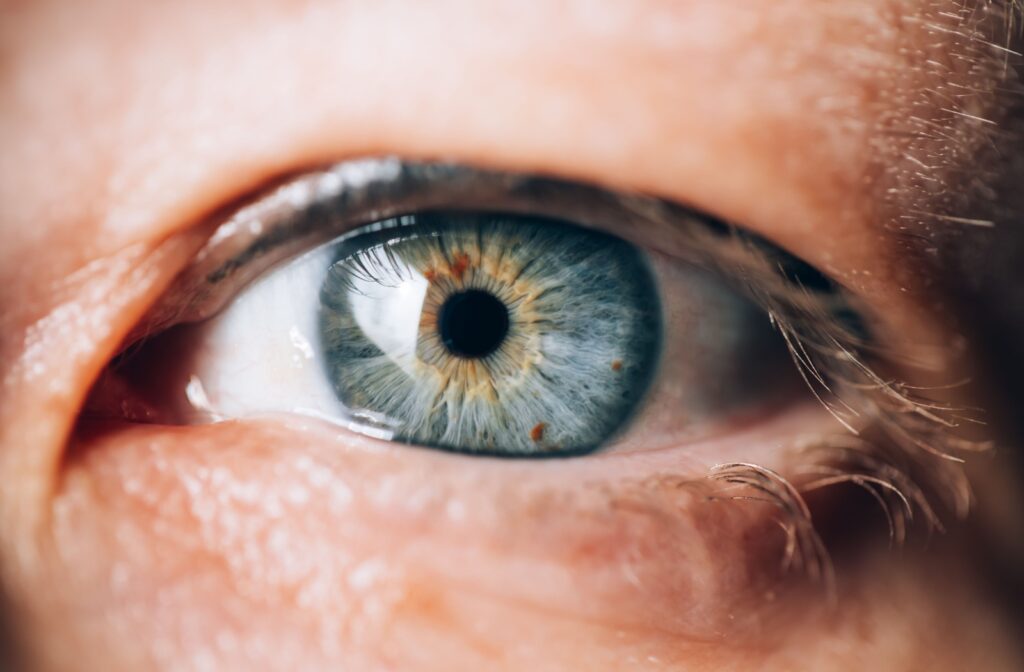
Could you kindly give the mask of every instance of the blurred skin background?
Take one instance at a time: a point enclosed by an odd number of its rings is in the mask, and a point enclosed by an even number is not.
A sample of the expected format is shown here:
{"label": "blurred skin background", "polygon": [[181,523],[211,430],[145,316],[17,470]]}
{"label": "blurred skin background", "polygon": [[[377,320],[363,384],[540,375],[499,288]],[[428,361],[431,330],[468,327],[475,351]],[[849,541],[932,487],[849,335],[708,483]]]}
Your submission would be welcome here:
{"label": "blurred skin background", "polygon": [[[1019,8],[1012,0],[468,1],[63,2],[5,0],[0,5],[0,565],[6,669],[45,670],[867,670],[1021,670],[1022,480],[1020,389],[1024,368],[1024,278],[1021,271]],[[200,290],[182,281],[241,233],[221,227],[243,203],[260,203],[281,181],[364,156],[453,164],[599,187],[573,195],[573,211],[597,212],[595,192],[648,205],[617,209],[641,221],[654,198],[731,226],[732,238],[704,238],[702,253],[748,270],[721,282],[754,287],[752,304],[792,341],[771,352],[785,369],[757,375],[742,367],[736,328],[722,316],[740,303],[702,290],[686,272],[659,274],[667,343],[691,343],[700,324],[722,332],[700,351],[667,348],[656,381],[635,421],[604,451],[561,459],[504,459],[404,445],[292,413],[199,423],[165,421],[159,402],[183,394],[184,380],[201,369],[240,394],[247,389],[222,368],[276,321],[220,323],[158,351],[161,367],[122,377],[125,346],[140,350],[187,315]],[[700,413],[681,401],[727,394],[771,408],[694,435]],[[616,213],[605,228],[651,255],[688,257],[693,247],[657,225],[615,229]],[[872,337],[812,309],[820,294],[853,310]],[[767,251],[810,269],[799,283],[763,258]],[[503,210],[475,195],[473,202],[437,201],[451,208]],[[557,428],[538,422],[529,439],[538,445]],[[222,301],[228,316],[242,281]],[[384,201],[373,212],[405,208]]]}

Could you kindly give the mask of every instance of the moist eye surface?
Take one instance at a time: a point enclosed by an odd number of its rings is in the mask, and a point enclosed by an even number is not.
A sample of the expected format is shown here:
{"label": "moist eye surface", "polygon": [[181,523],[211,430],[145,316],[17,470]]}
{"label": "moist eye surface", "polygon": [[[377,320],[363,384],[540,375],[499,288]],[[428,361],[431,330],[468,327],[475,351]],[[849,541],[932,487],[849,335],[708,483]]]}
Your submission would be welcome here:
{"label": "moist eye surface", "polygon": [[397,428],[394,439],[463,452],[515,455],[564,454],[590,451],[607,442],[626,423],[643,398],[656,369],[662,341],[661,310],[655,281],[641,250],[616,237],[555,220],[527,216],[427,212],[359,229],[338,244],[321,286],[318,331],[326,373],[339,401],[355,416],[371,417]]}

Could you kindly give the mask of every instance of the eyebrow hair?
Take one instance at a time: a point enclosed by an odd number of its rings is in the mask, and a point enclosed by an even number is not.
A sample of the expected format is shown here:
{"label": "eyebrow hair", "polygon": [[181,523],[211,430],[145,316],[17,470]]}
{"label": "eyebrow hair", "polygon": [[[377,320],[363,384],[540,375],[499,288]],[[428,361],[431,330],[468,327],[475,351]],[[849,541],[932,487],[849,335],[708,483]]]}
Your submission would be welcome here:
{"label": "eyebrow hair", "polygon": [[1020,0],[946,0],[928,4],[916,13],[902,15],[901,73],[892,84],[892,93],[899,103],[879,116],[876,200],[882,204],[881,223],[899,237],[934,245],[933,235],[951,228],[992,227],[1000,215],[998,183],[1007,173],[1016,170],[1017,156],[1004,148],[1024,138],[1021,109],[1024,92],[1020,75],[1022,59],[1017,49],[1021,42],[1022,4]]}

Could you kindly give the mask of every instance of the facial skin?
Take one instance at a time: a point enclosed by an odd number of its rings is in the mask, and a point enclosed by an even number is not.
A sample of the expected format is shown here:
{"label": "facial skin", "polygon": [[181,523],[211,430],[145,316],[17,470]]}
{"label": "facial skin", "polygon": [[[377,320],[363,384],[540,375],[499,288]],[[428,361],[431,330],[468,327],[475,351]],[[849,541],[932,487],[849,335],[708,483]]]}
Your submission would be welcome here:
{"label": "facial skin", "polygon": [[[456,456],[383,443],[295,417],[186,427],[74,424],[91,386],[131,330],[210,236],[214,212],[281,175],[348,158],[388,154],[544,174],[657,195],[738,223],[827,272],[871,307],[892,350],[926,359],[951,380],[981,359],[963,345],[963,321],[934,252],[991,245],[989,228],[921,213],[991,220],[976,174],[989,170],[994,190],[1013,168],[991,160],[992,127],[1008,128],[993,80],[969,59],[945,9],[920,0],[713,2],[522,3],[384,2],[7,3],[0,25],[0,287],[0,476],[0,567],[15,647],[28,669],[465,669],[900,670],[1019,669],[1015,624],[989,592],[976,529],[1011,535],[1021,488],[997,455],[972,466],[981,482],[975,516],[924,549],[887,550],[884,533],[859,535],[835,523],[837,592],[832,606],[820,585],[780,570],[781,544],[769,507],[711,500],[695,486],[715,463],[751,461],[788,474],[798,465],[782,445],[842,430],[819,406],[730,436],[637,460],[613,454],[566,461],[512,462]],[[942,103],[950,82],[975,93]],[[915,120],[944,132],[921,138]]]}

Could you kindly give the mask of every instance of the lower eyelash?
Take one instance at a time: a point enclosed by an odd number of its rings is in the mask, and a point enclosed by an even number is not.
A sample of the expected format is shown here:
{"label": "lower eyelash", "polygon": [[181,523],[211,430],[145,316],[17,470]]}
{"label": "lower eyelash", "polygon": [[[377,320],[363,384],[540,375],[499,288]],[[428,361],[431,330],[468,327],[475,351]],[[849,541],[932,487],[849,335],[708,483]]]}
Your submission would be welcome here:
{"label": "lower eyelash", "polygon": [[778,522],[785,536],[782,564],[783,571],[795,570],[802,571],[811,580],[822,584],[830,602],[835,602],[836,590],[835,571],[828,552],[815,527],[810,510],[801,493],[791,482],[773,470],[751,463],[728,463],[713,467],[708,477],[710,481],[742,490],[741,494],[720,493],[711,497],[733,501],[761,501],[775,507],[778,512]]}

